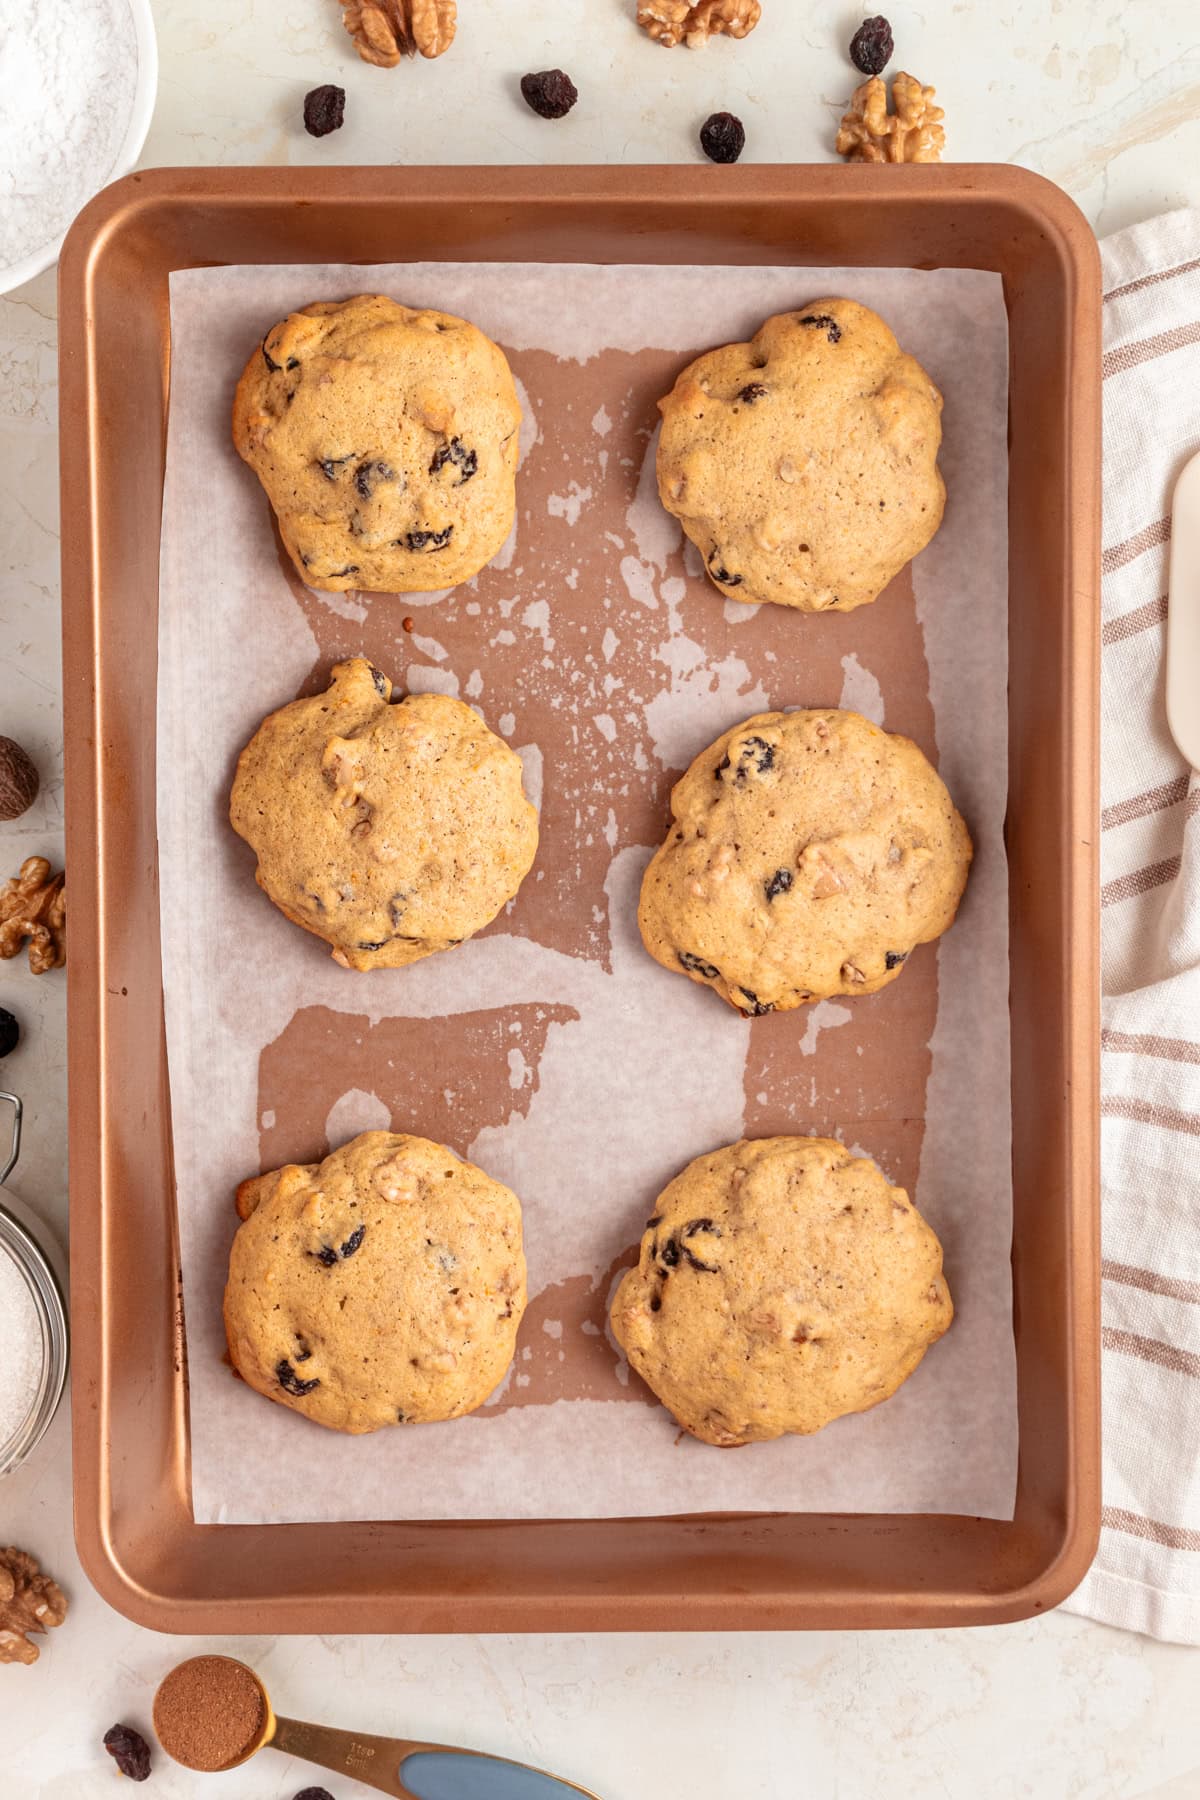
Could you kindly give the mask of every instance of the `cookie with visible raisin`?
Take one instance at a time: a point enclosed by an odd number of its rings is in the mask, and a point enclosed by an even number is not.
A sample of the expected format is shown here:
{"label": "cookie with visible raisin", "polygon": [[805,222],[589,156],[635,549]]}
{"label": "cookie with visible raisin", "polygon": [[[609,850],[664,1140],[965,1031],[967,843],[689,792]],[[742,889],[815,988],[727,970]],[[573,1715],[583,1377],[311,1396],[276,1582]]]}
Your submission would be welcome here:
{"label": "cookie with visible raisin", "polygon": [[315,1165],[290,1165],[243,1182],[236,1193],[240,1225],[231,1248],[223,1315],[231,1360],[238,1373],[255,1391],[331,1429],[359,1435],[389,1425],[447,1420],[477,1409],[499,1385],[511,1361],[527,1294],[520,1202],[507,1187],[439,1145],[421,1137],[377,1131],[361,1134]]}
{"label": "cookie with visible raisin", "polygon": [[410,592],[448,588],[477,574],[501,549],[513,524],[520,409],[510,368],[501,350],[471,323],[432,309],[409,309],[384,296],[364,294],[341,302],[311,304],[274,325],[251,355],[238,384],[232,413],[235,448],[257,473],[275,512],[282,540],[302,580],[317,589]]}
{"label": "cookie with visible raisin", "polygon": [[660,1195],[643,1237],[637,1265],[624,1276],[611,1302],[611,1326],[632,1367],[690,1434],[721,1448],[817,1431],[836,1418],[871,1408],[892,1396],[951,1323],[953,1312],[938,1239],[903,1190],[890,1184],[873,1162],[826,1138],[778,1137],[741,1141],[694,1160]]}
{"label": "cookie with visible raisin", "polygon": [[911,951],[951,926],[973,857],[970,835],[939,776],[916,745],[848,710],[822,709],[756,715],[726,733],[697,757],[671,793],[672,827],[643,877],[638,918],[644,945],[661,964],[711,988],[748,1017],[788,1009],[833,996],[870,994],[898,978]]}
{"label": "cookie with visible raisin", "polygon": [[336,665],[328,691],[289,703],[265,719],[239,757],[230,802],[230,823],[257,855],[257,883],[285,916],[330,944],[335,960],[348,969],[396,968],[458,944],[488,924],[516,894],[535,857],[538,840],[537,813],[524,793],[522,760],[467,704],[440,694],[416,694],[391,703],[391,682],[363,658]]}
{"label": "cookie with visible raisin", "polygon": [[713,349],[691,362],[659,405],[663,418],[656,465],[660,500],[698,547],[710,579],[726,598],[747,603],[773,602],[806,611],[847,611],[876,599],[891,580],[932,538],[942,519],[946,491],[936,462],[941,439],[942,395],[918,362],[901,349],[889,327],[871,310],[848,299],[822,299],[767,320],[751,341]]}

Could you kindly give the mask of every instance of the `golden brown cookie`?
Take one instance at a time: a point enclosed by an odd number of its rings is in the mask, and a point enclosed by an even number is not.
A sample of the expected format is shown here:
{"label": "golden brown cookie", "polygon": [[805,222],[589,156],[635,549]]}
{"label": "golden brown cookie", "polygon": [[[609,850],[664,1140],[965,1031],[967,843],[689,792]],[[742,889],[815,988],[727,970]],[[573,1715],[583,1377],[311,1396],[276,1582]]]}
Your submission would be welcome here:
{"label": "golden brown cookie", "polygon": [[758,714],[726,733],[697,757],[671,793],[672,828],[643,877],[638,918],[644,945],[662,965],[712,987],[734,1008],[753,1017],[836,995],[870,994],[897,978],[912,948],[936,937],[952,923],[972,858],[971,838],[942,781],[916,745],[848,710],[824,709]]}
{"label": "golden brown cookie", "polygon": [[846,299],[822,299],[767,320],[752,341],[714,349],[691,362],[659,405],[663,416],[657,459],[659,497],[700,551],[710,578],[727,598],[749,603],[774,602],[807,611],[847,611],[876,599],[888,582],[931,540],[942,518],[946,493],[936,460],[941,438],[942,395],[919,364],[902,350],[885,322],[866,307]]}
{"label": "golden brown cookie", "polygon": [[826,1138],[780,1137],[741,1141],[695,1160],[663,1190],[642,1240],[639,1261],[619,1285],[610,1310],[613,1332],[635,1370],[688,1432],[710,1445],[729,1446],[817,1431],[839,1416],[869,1409],[892,1396],[951,1322],[953,1309],[942,1269],[941,1245],[903,1190],[892,1186],[874,1164]]}
{"label": "golden brown cookie", "polygon": [[238,384],[232,414],[236,450],[256,471],[275,512],[283,541],[303,581],[314,588],[409,592],[447,588],[476,574],[502,547],[513,522],[520,410],[511,372],[502,351],[470,322],[430,309],[410,309],[382,295],[361,295],[342,302],[312,304],[275,325],[250,358]]}
{"label": "golden brown cookie", "polygon": [[239,757],[230,803],[230,822],[257,854],[257,882],[286,916],[332,945],[334,960],[351,969],[400,967],[461,942],[491,921],[518,889],[534,858],[538,840],[537,813],[523,792],[521,758],[468,705],[441,694],[418,694],[389,705],[392,684],[363,658],[336,666],[327,692],[292,702],[268,716]]}
{"label": "golden brown cookie", "polygon": [[241,1225],[233,1239],[224,1304],[225,1326],[233,1367],[255,1391],[329,1428],[358,1435],[388,1425],[450,1419],[478,1408],[498,1386],[510,1364],[526,1297],[520,1203],[509,1188],[425,1138],[377,1131],[361,1134],[316,1165],[290,1165],[241,1183],[236,1196]]}

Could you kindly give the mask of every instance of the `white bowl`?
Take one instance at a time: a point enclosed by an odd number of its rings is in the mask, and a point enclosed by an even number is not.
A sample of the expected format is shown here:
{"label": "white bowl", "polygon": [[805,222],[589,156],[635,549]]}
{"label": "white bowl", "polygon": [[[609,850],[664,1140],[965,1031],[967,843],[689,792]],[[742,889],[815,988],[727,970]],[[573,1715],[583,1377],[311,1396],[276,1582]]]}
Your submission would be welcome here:
{"label": "white bowl", "polygon": [[[100,171],[89,198],[105,186],[130,172],[135,165],[146,140],[155,104],[158,75],[157,43],[150,0],[126,0],[134,27],[137,55],[137,75],[128,121],[116,156],[108,169]],[[0,268],[0,294],[10,292],[49,268],[57,261],[70,221],[57,238],[37,246],[30,254],[13,264]]]}

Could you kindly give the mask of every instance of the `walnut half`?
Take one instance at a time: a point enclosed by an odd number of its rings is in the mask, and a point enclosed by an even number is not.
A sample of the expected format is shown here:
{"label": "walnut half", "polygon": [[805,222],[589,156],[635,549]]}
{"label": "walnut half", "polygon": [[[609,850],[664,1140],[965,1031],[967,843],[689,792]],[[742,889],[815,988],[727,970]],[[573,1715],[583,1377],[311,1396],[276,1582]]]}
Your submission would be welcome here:
{"label": "walnut half", "polygon": [[945,140],[943,109],[933,104],[935,88],[926,86],[902,71],[894,76],[892,95],[895,113],[889,113],[886,81],[876,75],[856,88],[837,135],[836,149],[846,160],[879,163],[927,163],[939,161]]}
{"label": "walnut half", "polygon": [[665,47],[674,47],[683,42],[690,48],[702,47],[713,36],[725,34],[737,39],[745,38],[758,23],[761,16],[761,0],[637,0],[637,22],[650,36]]}
{"label": "walnut half", "polygon": [[0,1663],[32,1664],[38,1659],[39,1651],[35,1636],[61,1624],[67,1615],[67,1601],[58,1585],[41,1571],[36,1560],[26,1552],[12,1547],[0,1548]]}
{"label": "walnut half", "polygon": [[66,898],[64,873],[51,877],[51,865],[44,857],[30,857],[24,861],[17,876],[0,886],[0,960],[16,957],[25,939],[29,944],[29,962],[33,973],[40,974],[61,966],[66,962]]}
{"label": "walnut half", "polygon": [[426,58],[437,58],[448,48],[454,39],[456,27],[456,0],[342,0],[343,22],[362,59],[376,66],[394,67],[403,55],[411,56],[418,51]]}

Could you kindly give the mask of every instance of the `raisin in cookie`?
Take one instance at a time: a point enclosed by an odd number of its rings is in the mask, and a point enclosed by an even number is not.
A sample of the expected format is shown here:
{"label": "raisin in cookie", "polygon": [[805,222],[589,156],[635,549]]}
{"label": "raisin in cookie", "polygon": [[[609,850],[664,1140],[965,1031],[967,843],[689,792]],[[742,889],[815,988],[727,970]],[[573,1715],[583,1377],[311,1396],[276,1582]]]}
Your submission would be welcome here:
{"label": "raisin in cookie", "polygon": [[521,758],[465,704],[441,694],[418,694],[389,705],[391,683],[362,658],[336,666],[327,692],[287,704],[266,719],[239,757],[230,803],[230,822],[257,854],[257,882],[286,917],[328,942],[338,963],[355,970],[399,967],[459,943],[488,924],[516,893],[533,861],[538,841],[537,813],[523,792]]}
{"label": "raisin in cookie", "polygon": [[739,1142],[694,1160],[662,1193],[643,1237],[638,1264],[625,1275],[613,1299],[610,1322],[632,1366],[687,1431],[710,1445],[730,1446],[816,1431],[842,1415],[866,1410],[892,1396],[951,1323],[953,1312],[938,1239],[902,1190],[891,1185],[875,1165],[830,1139],[779,1137]]}
{"label": "raisin in cookie", "polygon": [[377,1131],[361,1134],[316,1165],[290,1165],[242,1183],[236,1192],[240,1224],[231,1249],[223,1313],[231,1360],[238,1373],[254,1390],[329,1428],[359,1435],[387,1425],[447,1420],[478,1408],[498,1386],[510,1364],[527,1294],[520,1203],[509,1189],[443,1147],[420,1137]]}
{"label": "raisin in cookie", "polygon": [[303,581],[316,588],[407,592],[447,588],[476,574],[503,546],[514,517],[520,409],[511,372],[502,351],[472,324],[449,314],[405,307],[384,296],[362,295],[345,301],[310,305],[275,325],[250,358],[239,382],[232,412],[235,448],[257,473],[275,511],[282,540]]}
{"label": "raisin in cookie", "polygon": [[773,602],[808,611],[847,611],[876,599],[888,582],[930,541],[941,521],[946,493],[936,460],[941,438],[942,396],[921,366],[901,349],[888,326],[874,312],[848,299],[827,299],[767,320],[752,341],[714,349],[687,366],[660,405],[663,418],[656,465],[660,498],[701,552],[710,578],[726,597],[748,603]]}
{"label": "raisin in cookie", "polygon": [[916,745],[851,711],[826,709],[759,714],[726,733],[698,757],[671,792],[673,826],[643,877],[638,918],[645,947],[663,965],[711,986],[737,1010],[752,1016],[836,995],[870,994],[897,978],[910,951],[950,927],[964,888],[973,850],[966,827],[940,778]]}

